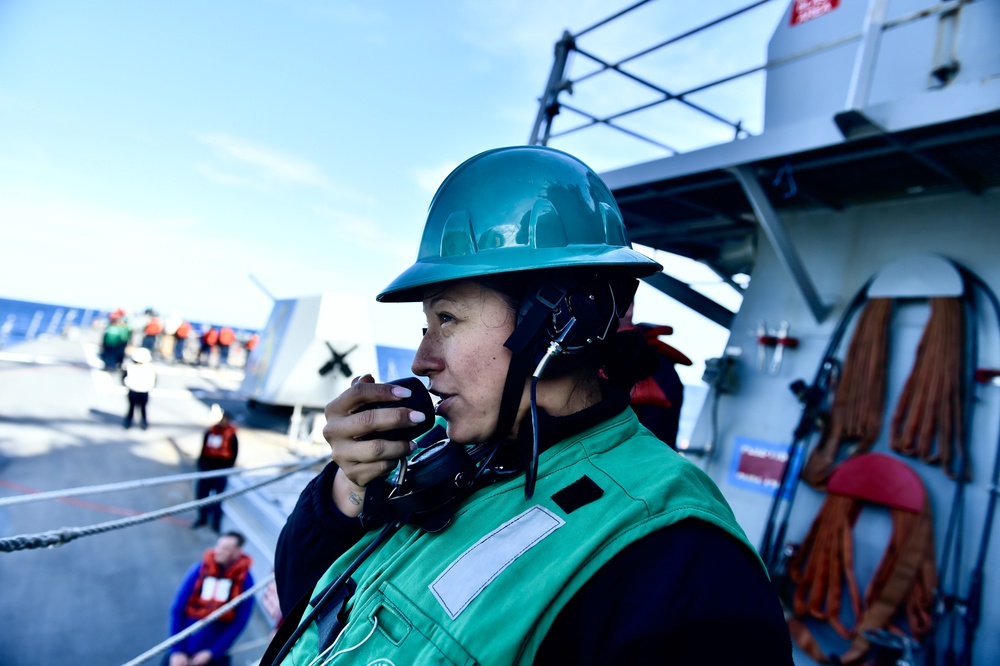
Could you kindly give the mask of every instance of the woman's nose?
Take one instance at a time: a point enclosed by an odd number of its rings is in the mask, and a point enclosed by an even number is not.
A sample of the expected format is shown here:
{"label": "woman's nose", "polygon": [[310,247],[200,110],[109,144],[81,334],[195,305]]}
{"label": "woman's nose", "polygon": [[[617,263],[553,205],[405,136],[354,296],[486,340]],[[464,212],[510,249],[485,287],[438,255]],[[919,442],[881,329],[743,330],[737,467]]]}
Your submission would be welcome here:
{"label": "woman's nose", "polygon": [[434,372],[443,368],[443,362],[438,352],[435,337],[432,332],[427,332],[423,337],[414,357],[411,367],[411,371],[416,375],[421,376],[427,376]]}

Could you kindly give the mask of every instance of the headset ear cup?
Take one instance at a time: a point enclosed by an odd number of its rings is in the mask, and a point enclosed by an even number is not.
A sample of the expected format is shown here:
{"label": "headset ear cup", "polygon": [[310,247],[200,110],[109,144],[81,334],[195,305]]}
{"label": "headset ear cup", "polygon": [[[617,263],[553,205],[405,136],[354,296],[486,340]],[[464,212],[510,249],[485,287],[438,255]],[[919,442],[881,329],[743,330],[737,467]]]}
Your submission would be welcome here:
{"label": "headset ear cup", "polygon": [[562,345],[569,350],[579,349],[598,340],[604,339],[606,335],[617,330],[618,318],[615,300],[610,289],[605,287],[586,292],[578,291],[569,295],[566,300],[568,313],[575,319],[574,329]]}
{"label": "headset ear cup", "polygon": [[594,275],[566,274],[562,278],[533,287],[522,296],[518,310],[517,327],[505,345],[515,353],[527,352],[534,368],[545,357],[551,343],[558,340],[561,350],[560,356],[572,356],[582,352],[617,329],[620,302],[618,285]]}

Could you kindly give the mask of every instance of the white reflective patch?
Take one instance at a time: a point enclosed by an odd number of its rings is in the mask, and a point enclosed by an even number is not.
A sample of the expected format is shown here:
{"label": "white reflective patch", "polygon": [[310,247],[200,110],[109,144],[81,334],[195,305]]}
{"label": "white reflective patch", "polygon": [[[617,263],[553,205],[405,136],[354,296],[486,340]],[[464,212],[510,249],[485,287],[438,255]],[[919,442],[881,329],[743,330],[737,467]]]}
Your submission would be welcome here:
{"label": "white reflective patch", "polygon": [[204,600],[225,602],[228,601],[232,585],[232,581],[230,579],[207,576],[203,579],[200,597]]}
{"label": "white reflective patch", "polygon": [[447,567],[444,572],[428,587],[451,618],[456,619],[475,598],[482,591],[513,562],[566,522],[542,506],[534,506],[482,538]]}

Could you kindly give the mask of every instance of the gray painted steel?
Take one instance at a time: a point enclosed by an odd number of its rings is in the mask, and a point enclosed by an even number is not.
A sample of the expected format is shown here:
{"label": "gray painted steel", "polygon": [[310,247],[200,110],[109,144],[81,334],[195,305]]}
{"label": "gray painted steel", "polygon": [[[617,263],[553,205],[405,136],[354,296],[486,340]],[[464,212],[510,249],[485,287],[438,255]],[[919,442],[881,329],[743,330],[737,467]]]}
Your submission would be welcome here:
{"label": "gray painted steel", "polygon": [[[1000,1],[871,0],[867,2],[841,2],[835,10],[798,25],[791,25],[791,2],[769,44],[764,133],[682,154],[635,164],[601,174],[618,198],[632,240],[703,261],[724,276],[750,269],[752,279],[730,327],[729,350],[735,352],[739,380],[736,391],[719,396],[717,427],[709,408],[703,409],[691,439],[693,447],[714,452],[708,457],[691,457],[719,483],[751,539],[760,542],[772,500],[766,489],[742,483],[735,473],[741,444],[788,445],[800,416],[800,403],[787,387],[794,379],[812,380],[827,342],[852,295],[875,275],[874,295],[909,290],[897,306],[891,325],[885,424],[874,451],[888,452],[888,422],[910,371],[929,310],[925,296],[955,292],[954,271],[942,269],[942,259],[959,262],[1000,292],[1000,223]],[[984,524],[989,497],[997,492],[989,476],[999,454],[1000,388],[988,383],[975,388],[971,444],[973,475],[967,488],[957,585],[948,589],[966,597],[983,533],[999,526]],[[986,567],[982,614],[972,664],[1000,664],[1000,645],[993,634],[1000,625],[1000,579]],[[866,509],[855,531],[857,566],[862,587],[880,559],[890,530],[887,513]],[[932,494],[939,558],[956,483],[935,467],[910,460]],[[760,321],[772,332],[786,321],[800,346],[786,349],[776,374],[756,366]],[[1000,329],[982,297],[974,326],[979,335],[978,367],[1000,368]],[[802,540],[824,495],[800,486],[790,512],[789,541]],[[756,247],[751,269],[737,248]],[[947,642],[947,627],[938,627],[939,650]],[[995,537],[986,562],[998,561]],[[853,325],[836,356],[843,360]],[[797,652],[796,664],[813,663]]]}

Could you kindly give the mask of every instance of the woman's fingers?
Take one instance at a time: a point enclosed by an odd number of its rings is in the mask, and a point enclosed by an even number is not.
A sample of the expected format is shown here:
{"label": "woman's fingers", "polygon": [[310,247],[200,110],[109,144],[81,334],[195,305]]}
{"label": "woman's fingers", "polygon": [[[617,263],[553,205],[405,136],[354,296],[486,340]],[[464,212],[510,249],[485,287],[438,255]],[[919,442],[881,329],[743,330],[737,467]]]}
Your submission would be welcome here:
{"label": "woman's fingers", "polygon": [[341,440],[330,442],[332,458],[345,473],[352,482],[359,486],[364,487],[374,479],[388,472],[395,467],[399,460],[411,452],[411,442],[376,439],[359,441],[351,440]]}
{"label": "woman's fingers", "polygon": [[331,448],[331,457],[351,482],[361,488],[390,470],[413,449],[410,441],[381,439],[378,433],[411,426],[426,419],[424,414],[404,407],[396,408],[385,406],[375,409],[372,404],[389,405],[410,396],[410,390],[394,384],[377,384],[370,374],[354,379],[351,386],[327,405],[325,412],[327,420],[323,433]]}
{"label": "woman's fingers", "polygon": [[327,405],[325,411],[327,423],[324,429],[324,436],[331,445],[336,441],[369,437],[378,437],[377,433],[409,426],[424,421],[426,417],[422,413],[406,408],[383,407],[378,409],[369,408],[375,403],[384,404],[392,404],[410,396],[410,390],[404,387],[392,384],[376,384],[370,375],[365,375],[354,382],[351,387],[338,396]]}

